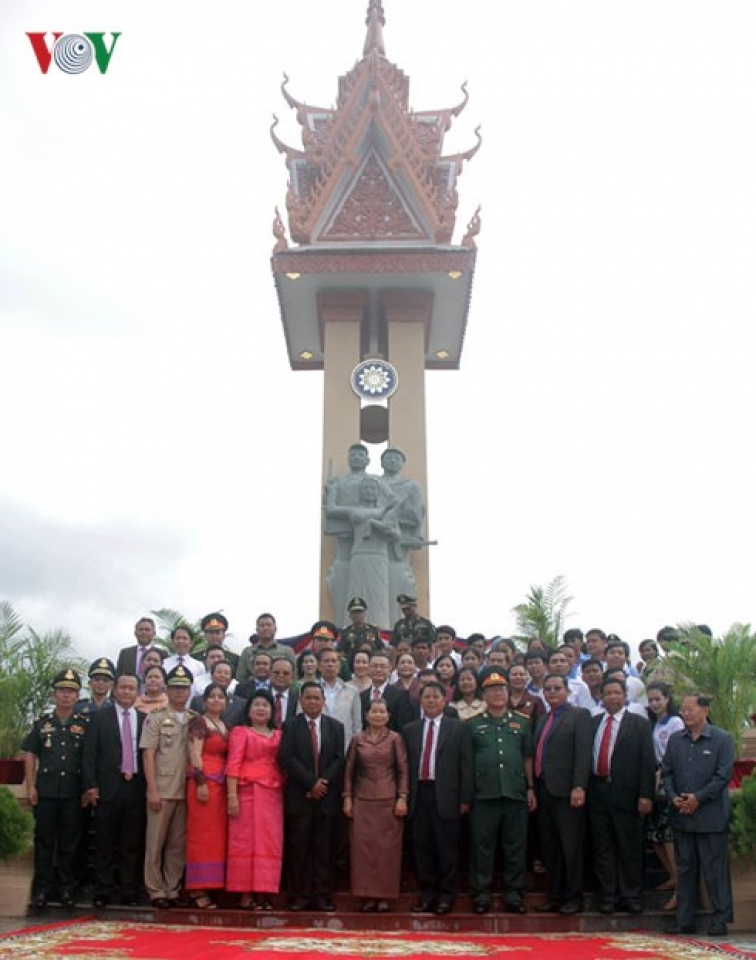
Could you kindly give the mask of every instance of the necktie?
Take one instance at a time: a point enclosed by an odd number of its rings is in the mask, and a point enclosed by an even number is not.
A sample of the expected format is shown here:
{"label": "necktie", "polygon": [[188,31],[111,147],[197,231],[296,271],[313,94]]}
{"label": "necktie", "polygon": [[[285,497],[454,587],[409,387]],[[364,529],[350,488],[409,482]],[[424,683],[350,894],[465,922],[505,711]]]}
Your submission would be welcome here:
{"label": "necktie", "polygon": [[610,773],[610,749],[613,718],[610,714],[607,716],[599,748],[596,773],[600,777],[609,777]]}
{"label": "necktie", "polygon": [[423,781],[429,781],[431,778],[431,760],[433,752],[434,732],[435,723],[429,719],[427,722],[427,730],[423,752],[421,763],[420,778]]}
{"label": "necktie", "polygon": [[541,777],[543,770],[543,756],[552,727],[554,723],[555,717],[554,710],[549,715],[542,731],[541,737],[538,743],[535,756],[535,773],[536,777]]}
{"label": "necktie", "polygon": [[278,730],[282,724],[282,694],[276,692],[274,706],[274,725]]}
{"label": "necktie", "polygon": [[182,666],[184,661],[184,657],[183,655],[179,655],[178,658],[178,664]]}
{"label": "necktie", "polygon": [[317,726],[314,720],[309,721],[310,734],[314,760],[314,768],[316,776],[319,774],[319,749],[317,731]]}
{"label": "necktie", "polygon": [[134,751],[132,737],[132,730],[129,711],[125,710],[123,716],[121,732],[121,744],[122,748],[121,769],[126,779],[131,779],[135,771],[135,764]]}
{"label": "necktie", "polygon": [[375,700],[380,699],[381,695],[381,692],[379,687],[374,686],[372,692],[372,699]]}
{"label": "necktie", "polygon": [[137,651],[136,670],[137,677],[141,679],[142,677],[142,670],[143,660],[145,653],[145,649],[143,646],[139,646]]}

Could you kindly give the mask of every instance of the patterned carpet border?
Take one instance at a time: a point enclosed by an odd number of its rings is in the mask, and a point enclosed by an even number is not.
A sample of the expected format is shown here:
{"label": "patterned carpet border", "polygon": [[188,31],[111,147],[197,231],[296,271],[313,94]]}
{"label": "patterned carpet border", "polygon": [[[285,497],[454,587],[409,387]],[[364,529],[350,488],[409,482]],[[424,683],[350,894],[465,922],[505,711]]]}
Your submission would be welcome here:
{"label": "patterned carpet border", "polygon": [[194,960],[316,960],[338,957],[347,960],[371,960],[379,958],[405,958],[423,960],[522,960],[709,960],[718,957],[733,960],[753,960],[756,953],[743,953],[732,944],[638,933],[560,934],[522,935],[393,933],[380,931],[336,932],[319,929],[262,931],[245,928],[142,924],[87,919],[28,928],[0,936],[0,960]]}

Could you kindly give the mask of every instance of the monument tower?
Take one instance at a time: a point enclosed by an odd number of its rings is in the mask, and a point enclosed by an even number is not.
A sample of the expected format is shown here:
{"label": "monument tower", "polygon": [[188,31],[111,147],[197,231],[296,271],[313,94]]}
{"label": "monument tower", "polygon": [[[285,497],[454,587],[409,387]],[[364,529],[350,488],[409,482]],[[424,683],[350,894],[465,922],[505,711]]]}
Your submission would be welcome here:
{"label": "monument tower", "polygon": [[[322,108],[301,103],[288,92],[286,76],[281,91],[301,127],[302,148],[288,147],[271,128],[273,142],[285,157],[289,175],[286,205],[290,244],[283,221],[276,210],[272,264],[291,369],[324,371],[323,484],[344,471],[348,449],[357,442],[400,448],[406,458],[405,473],[427,504],[425,369],[458,369],[463,345],[476,256],[475,238],[480,226],[477,211],[458,245],[452,243],[458,199],[456,185],[464,163],[478,151],[480,139],[466,152],[442,155],[444,135],[468,102],[464,85],[462,101],[451,108],[417,112],[409,108],[409,78],[386,57],[383,35],[385,19],[381,0],[369,0],[366,37],[361,60],[339,80],[336,107]],[[335,562],[349,562],[339,555],[339,538],[324,517],[321,545],[320,615],[343,625],[347,611],[327,583]],[[429,612],[429,562],[421,537],[416,537],[409,559],[421,613]],[[378,454],[373,453],[368,472],[378,472]],[[395,615],[395,596],[390,595],[388,619]],[[367,617],[384,629],[392,624],[378,622],[370,610]]]}

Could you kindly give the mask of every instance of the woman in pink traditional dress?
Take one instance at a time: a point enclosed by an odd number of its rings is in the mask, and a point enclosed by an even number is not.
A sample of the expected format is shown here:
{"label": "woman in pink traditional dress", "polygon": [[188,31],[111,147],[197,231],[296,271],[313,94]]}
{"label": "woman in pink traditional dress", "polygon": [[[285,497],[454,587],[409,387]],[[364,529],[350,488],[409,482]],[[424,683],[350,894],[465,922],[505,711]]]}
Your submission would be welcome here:
{"label": "woman in pink traditional dress", "polygon": [[269,692],[260,690],[253,694],[246,706],[247,723],[233,728],[230,739],[227,771],[229,834],[226,890],[241,893],[240,906],[245,909],[272,910],[271,895],[279,891],[283,853],[283,791],[285,776],[276,762],[282,733],[273,726],[273,702]]}
{"label": "woman in pink traditional dress", "polygon": [[197,906],[202,909],[214,909],[217,905],[207,893],[207,889],[223,889],[225,885],[227,818],[225,771],[228,742],[228,731],[221,717],[227,706],[226,693],[219,684],[211,683],[202,695],[206,713],[194,716],[190,721],[188,730],[189,774],[187,785],[186,887]]}

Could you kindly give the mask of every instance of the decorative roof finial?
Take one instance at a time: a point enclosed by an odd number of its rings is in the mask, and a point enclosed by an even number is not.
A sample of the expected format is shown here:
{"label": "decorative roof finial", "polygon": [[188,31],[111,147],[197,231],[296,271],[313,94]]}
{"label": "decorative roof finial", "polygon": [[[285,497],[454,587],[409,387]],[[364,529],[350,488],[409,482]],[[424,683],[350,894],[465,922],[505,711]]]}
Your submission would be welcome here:
{"label": "decorative roof finial", "polygon": [[366,24],[368,28],[363,51],[363,56],[368,56],[371,52],[375,52],[382,56],[385,56],[385,49],[382,29],[385,24],[385,16],[381,0],[369,0],[369,4],[366,19]]}

